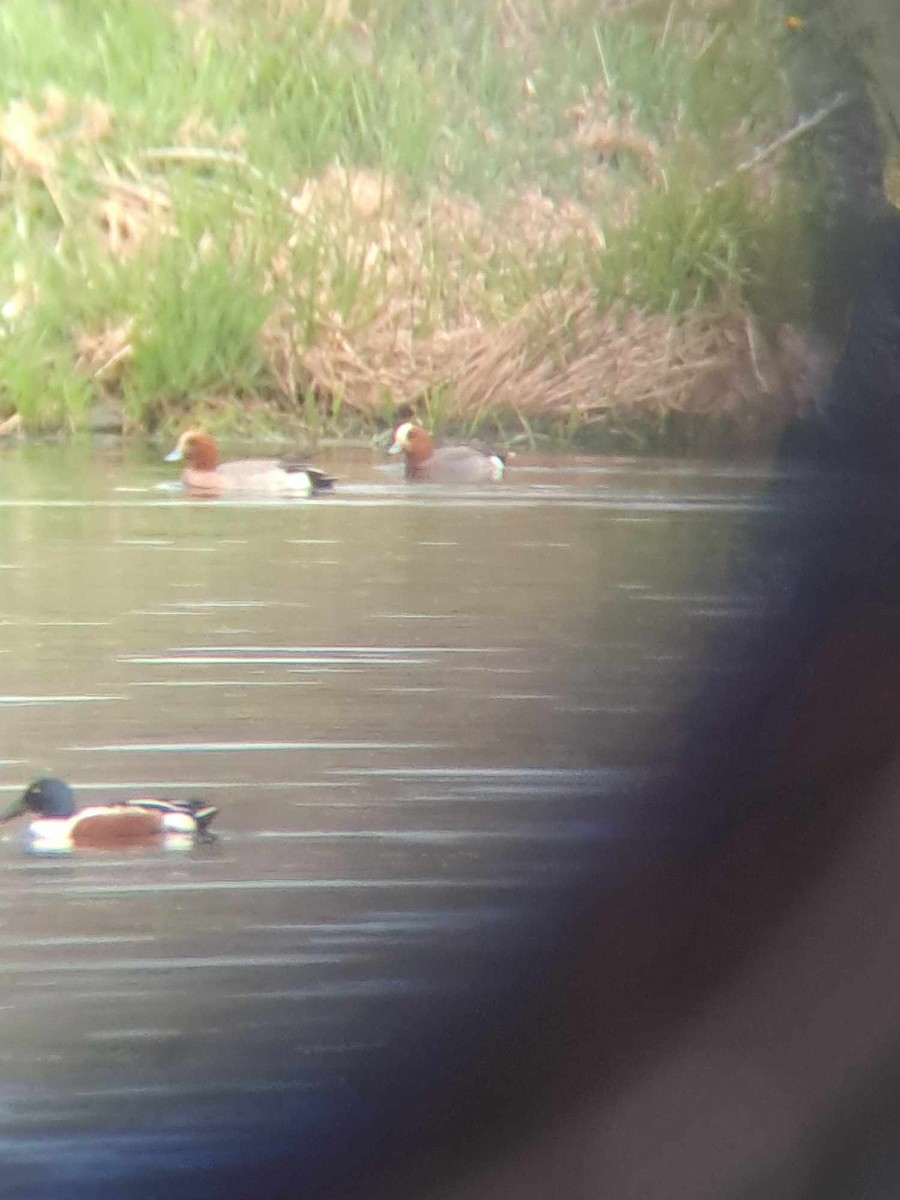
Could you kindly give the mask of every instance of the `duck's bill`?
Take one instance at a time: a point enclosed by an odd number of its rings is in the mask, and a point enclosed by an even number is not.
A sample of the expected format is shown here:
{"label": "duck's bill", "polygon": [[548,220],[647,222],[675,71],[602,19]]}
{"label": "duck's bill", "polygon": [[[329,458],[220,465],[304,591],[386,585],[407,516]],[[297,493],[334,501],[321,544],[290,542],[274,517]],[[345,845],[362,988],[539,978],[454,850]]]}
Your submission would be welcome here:
{"label": "duck's bill", "polygon": [[26,793],[22,793],[0,817],[0,823],[4,823],[21,815],[27,811]]}
{"label": "duck's bill", "polygon": [[182,460],[183,456],[181,448],[176,446],[176,448],[164,457],[164,462],[176,462]]}
{"label": "duck's bill", "polygon": [[401,453],[402,449],[401,445],[395,441],[387,448],[387,453],[391,455],[395,455]]}

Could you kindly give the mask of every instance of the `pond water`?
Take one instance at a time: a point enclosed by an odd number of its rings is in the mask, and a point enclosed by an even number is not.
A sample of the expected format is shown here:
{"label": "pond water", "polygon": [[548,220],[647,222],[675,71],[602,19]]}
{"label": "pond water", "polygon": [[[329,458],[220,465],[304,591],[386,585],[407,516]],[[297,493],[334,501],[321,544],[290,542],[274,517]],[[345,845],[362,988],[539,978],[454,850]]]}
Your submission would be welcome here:
{"label": "pond water", "polygon": [[631,788],[671,740],[672,715],[713,666],[700,649],[748,608],[727,582],[732,553],[765,508],[765,471],[694,464],[519,455],[505,485],[481,492],[412,490],[372,451],[336,451],[317,460],[342,478],[337,495],[301,502],[195,502],[162,487],[173,471],[147,450],[24,445],[2,451],[0,651],[0,800],[5,805],[38,773],[60,774],[92,801],[143,793],[205,797],[219,806],[217,842],[185,853],[27,858],[15,825],[0,827],[0,968],[4,980],[0,1048],[0,1193],[2,1197],[216,1195],[210,1170],[253,1161],[353,1110],[356,1080],[410,1039],[410,1030],[478,1005],[552,928],[556,901],[584,869],[614,877]]}

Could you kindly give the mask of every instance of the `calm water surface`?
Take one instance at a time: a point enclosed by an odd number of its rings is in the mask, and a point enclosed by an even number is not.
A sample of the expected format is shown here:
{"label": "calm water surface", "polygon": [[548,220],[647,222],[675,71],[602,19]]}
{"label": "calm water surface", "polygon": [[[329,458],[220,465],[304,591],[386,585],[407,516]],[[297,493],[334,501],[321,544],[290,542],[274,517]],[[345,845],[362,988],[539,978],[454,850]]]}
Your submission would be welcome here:
{"label": "calm water surface", "polygon": [[192,502],[161,486],[172,472],[150,453],[30,446],[3,451],[0,509],[1,802],[5,804],[38,772],[61,774],[93,801],[143,792],[205,796],[220,806],[217,844],[186,853],[27,859],[14,826],[0,829],[0,1007],[0,1193],[2,1197],[204,1195],[204,1169],[263,1153],[262,1124],[273,1138],[273,1096],[287,1136],[302,1137],[355,1104],[354,1078],[391,1054],[423,1019],[433,1026],[490,993],[552,923],[555,901],[583,869],[614,875],[629,793],[669,736],[671,713],[714,666],[698,650],[753,606],[727,585],[728,561],[747,530],[766,513],[762,472],[619,460],[518,458],[507,485],[484,492],[415,491],[366,451],[318,458],[344,482],[340,494],[308,503]]}

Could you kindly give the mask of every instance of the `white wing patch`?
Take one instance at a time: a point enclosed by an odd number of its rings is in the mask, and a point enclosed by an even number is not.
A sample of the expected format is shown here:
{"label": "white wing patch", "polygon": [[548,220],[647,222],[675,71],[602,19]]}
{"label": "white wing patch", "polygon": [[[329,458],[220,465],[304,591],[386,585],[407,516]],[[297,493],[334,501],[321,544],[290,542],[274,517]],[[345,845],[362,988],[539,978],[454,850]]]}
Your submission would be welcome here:
{"label": "white wing patch", "polygon": [[490,477],[492,481],[499,482],[503,480],[505,469],[505,464],[502,458],[497,455],[492,454],[487,456],[491,471]]}

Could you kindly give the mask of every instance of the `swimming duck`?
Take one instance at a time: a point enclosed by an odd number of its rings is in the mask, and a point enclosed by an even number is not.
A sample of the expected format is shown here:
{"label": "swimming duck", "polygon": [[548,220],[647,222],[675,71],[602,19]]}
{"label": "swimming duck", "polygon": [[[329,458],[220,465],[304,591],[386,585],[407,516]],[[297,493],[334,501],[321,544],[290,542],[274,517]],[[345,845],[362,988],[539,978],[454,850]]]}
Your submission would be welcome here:
{"label": "swimming duck", "polygon": [[182,476],[183,483],[192,492],[218,497],[223,492],[247,492],[279,495],[302,496],[333,490],[334,478],[307,464],[288,459],[248,459],[220,464],[217,446],[213,438],[201,430],[189,430],[181,435],[174,450],[164,457],[166,462],[185,461],[186,467]]}
{"label": "swimming duck", "polygon": [[45,777],[34,780],[0,819],[0,823],[11,820],[27,812],[36,814],[28,828],[29,848],[35,851],[62,852],[77,848],[102,849],[168,844],[173,837],[176,844],[190,844],[208,834],[208,827],[219,810],[199,799],[175,800],[152,798],[137,798],[77,809],[72,788],[59,778]]}
{"label": "swimming duck", "polygon": [[451,483],[470,483],[499,482],[503,478],[506,462],[505,456],[499,453],[487,453],[470,446],[452,446],[435,449],[430,433],[417,423],[406,421],[396,427],[388,454],[404,453],[406,462],[405,478],[410,482]]}

